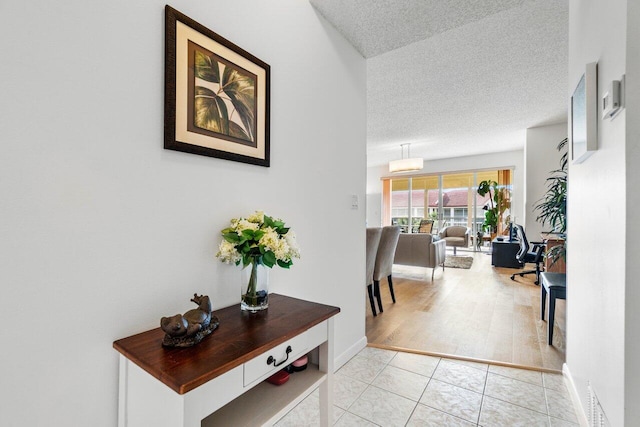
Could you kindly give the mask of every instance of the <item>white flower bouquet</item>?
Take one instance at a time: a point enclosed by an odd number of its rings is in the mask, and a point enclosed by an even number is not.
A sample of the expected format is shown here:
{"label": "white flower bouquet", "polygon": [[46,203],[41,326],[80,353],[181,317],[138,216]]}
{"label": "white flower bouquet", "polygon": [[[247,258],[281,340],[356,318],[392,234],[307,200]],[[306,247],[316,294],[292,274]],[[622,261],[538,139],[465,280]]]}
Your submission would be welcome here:
{"label": "white flower bouquet", "polygon": [[258,267],[263,266],[271,268],[276,264],[283,268],[290,268],[293,263],[292,258],[300,258],[300,252],[294,232],[289,229],[282,220],[272,218],[261,211],[257,211],[246,218],[233,218],[230,223],[230,227],[223,229],[221,232],[223,239],[215,256],[227,264],[234,263],[238,265],[242,262],[243,267],[251,266],[251,274],[246,292],[242,293],[243,302],[250,306],[257,306],[262,305],[262,300],[266,300],[266,292],[262,295],[258,294],[257,286],[258,280]]}

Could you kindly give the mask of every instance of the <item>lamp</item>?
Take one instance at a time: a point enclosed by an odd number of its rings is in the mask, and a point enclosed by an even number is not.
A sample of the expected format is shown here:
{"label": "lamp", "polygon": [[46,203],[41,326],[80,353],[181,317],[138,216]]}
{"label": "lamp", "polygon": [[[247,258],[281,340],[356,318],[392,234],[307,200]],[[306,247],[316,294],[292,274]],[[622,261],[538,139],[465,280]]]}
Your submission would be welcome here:
{"label": "lamp", "polygon": [[[389,162],[389,172],[393,173],[398,172],[403,172],[419,170],[423,169],[424,162],[424,158],[410,158],[410,144],[406,143],[401,145],[401,159],[392,161]],[[407,158],[404,157],[405,146],[407,146]]]}

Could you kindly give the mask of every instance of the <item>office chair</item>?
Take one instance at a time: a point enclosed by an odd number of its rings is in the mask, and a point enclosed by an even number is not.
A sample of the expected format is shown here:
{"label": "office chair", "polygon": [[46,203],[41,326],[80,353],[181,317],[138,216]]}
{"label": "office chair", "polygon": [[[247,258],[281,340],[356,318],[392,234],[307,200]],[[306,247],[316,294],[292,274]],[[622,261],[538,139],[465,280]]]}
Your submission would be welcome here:
{"label": "office chair", "polygon": [[539,284],[540,266],[543,260],[544,243],[540,242],[530,242],[534,246],[531,248],[523,228],[522,225],[514,224],[517,239],[519,240],[520,249],[516,254],[516,258],[523,266],[527,263],[535,263],[535,270],[529,270],[516,273],[511,276],[511,280],[515,280],[515,275],[519,275],[523,278],[525,274],[536,274],[536,279],[534,283],[537,285]]}

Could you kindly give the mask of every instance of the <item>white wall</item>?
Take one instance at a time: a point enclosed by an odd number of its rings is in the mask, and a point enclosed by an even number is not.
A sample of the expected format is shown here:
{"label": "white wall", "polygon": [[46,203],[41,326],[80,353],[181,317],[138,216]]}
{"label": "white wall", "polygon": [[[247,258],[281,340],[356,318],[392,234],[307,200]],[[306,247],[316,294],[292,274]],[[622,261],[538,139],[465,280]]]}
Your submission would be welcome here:
{"label": "white wall", "polygon": [[527,129],[524,154],[525,170],[525,197],[524,212],[526,212],[526,223],[524,224],[527,236],[531,240],[539,240],[540,233],[551,229],[548,224],[543,227],[536,219],[538,212],[533,208],[543,196],[547,189],[546,179],[550,176],[550,172],[560,168],[560,160],[561,154],[557,149],[557,144],[567,137],[567,123],[553,125],[531,128]]}
{"label": "white wall", "polygon": [[[524,200],[524,152],[519,150],[500,153],[425,161],[423,169],[415,173],[416,175],[485,169],[514,168],[513,187],[513,204],[512,209],[517,221],[524,218],[523,204]],[[381,222],[381,211],[379,207],[382,202],[382,186],[381,177],[404,177],[412,175],[402,174],[390,175],[387,165],[367,168],[367,200],[370,204],[377,203],[378,208],[367,206],[367,226],[379,226]],[[378,216],[370,216],[372,214]]]}
{"label": "white wall", "polygon": [[367,227],[382,227],[382,199],[381,188],[378,193],[368,194],[367,195],[366,223]]}
{"label": "white wall", "polygon": [[284,219],[296,231],[303,253],[291,270],[272,270],[271,290],[342,307],[336,323],[336,356],[344,358],[364,337],[364,238],[365,210],[350,208],[350,195],[365,197],[366,61],[316,14],[308,2],[295,0],[173,1],[172,6],[269,63],[272,67],[271,140],[272,167],[265,168],[163,149],[164,1],[58,1],[0,2],[0,94],[0,139],[0,274],[2,279],[0,377],[0,426],[114,426],[117,414],[117,352],[111,348],[114,340],[158,326],[160,317],[193,308],[188,298],[195,292],[210,295],[216,308],[239,302],[239,268],[222,264],[214,258],[221,230],[230,218],[260,209]]}
{"label": "white wall", "polygon": [[626,100],[626,157],[626,216],[627,220],[626,258],[625,326],[625,418],[630,424],[635,420],[640,420],[640,351],[640,294],[640,287],[637,282],[640,277],[640,238],[640,214],[638,210],[640,203],[640,192],[637,188],[640,184],[640,146],[638,142],[640,138],[640,1],[627,1]]}
{"label": "white wall", "polygon": [[[630,305],[637,311],[638,305],[637,290],[632,300],[624,300],[627,287],[637,287],[637,276],[626,276],[629,272],[637,273],[637,234],[630,233],[640,218],[636,207],[628,203],[636,198],[638,175],[630,169],[637,169],[637,136],[631,140],[625,129],[631,110],[623,110],[613,121],[598,119],[598,151],[581,164],[570,164],[568,194],[567,305],[567,364],[583,404],[586,408],[587,382],[591,383],[612,426],[635,425],[638,419],[638,348],[631,352],[634,358],[625,357],[625,344],[638,340],[637,323],[632,325],[625,321]],[[570,0],[569,47],[569,98],[584,71],[585,63],[598,61],[598,88],[599,98],[603,93],[606,84],[625,75],[627,43],[631,39],[626,30],[640,24],[637,13],[627,22],[627,1]],[[639,77],[637,61],[634,68],[628,68],[630,81]],[[625,396],[625,384],[633,383],[634,392]],[[636,122],[638,118],[636,109],[633,113]],[[638,49],[638,41],[632,45]]]}

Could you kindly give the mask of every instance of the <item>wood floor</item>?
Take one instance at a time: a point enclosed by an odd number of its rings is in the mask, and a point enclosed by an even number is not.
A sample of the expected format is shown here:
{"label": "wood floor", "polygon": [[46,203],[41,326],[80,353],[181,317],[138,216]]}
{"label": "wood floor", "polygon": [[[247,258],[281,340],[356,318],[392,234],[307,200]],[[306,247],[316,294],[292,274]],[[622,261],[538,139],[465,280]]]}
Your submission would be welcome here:
{"label": "wood floor", "polygon": [[547,322],[540,320],[540,287],[534,284],[534,275],[517,276],[515,281],[510,280],[510,275],[517,269],[497,268],[491,266],[491,257],[485,248],[483,253],[464,252],[458,251],[458,255],[474,256],[474,260],[471,269],[440,268],[436,270],[434,281],[430,281],[431,269],[400,266],[394,266],[393,277],[396,304],[392,303],[386,279],[380,283],[384,312],[373,318],[367,298],[366,334],[370,345],[456,356],[528,367],[561,370],[565,359],[566,301],[557,299],[553,346],[547,345]]}

